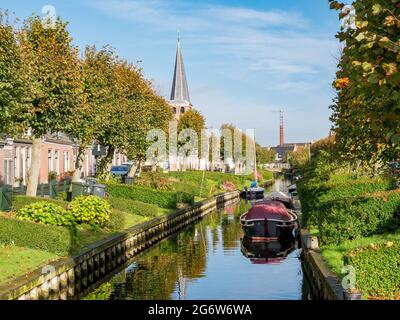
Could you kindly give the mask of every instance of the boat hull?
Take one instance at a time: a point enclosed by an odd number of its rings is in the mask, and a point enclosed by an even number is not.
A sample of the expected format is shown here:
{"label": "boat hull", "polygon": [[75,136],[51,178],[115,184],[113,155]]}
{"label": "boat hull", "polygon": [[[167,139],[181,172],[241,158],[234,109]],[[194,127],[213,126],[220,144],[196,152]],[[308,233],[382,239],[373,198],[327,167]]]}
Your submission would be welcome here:
{"label": "boat hull", "polygon": [[242,227],[244,232],[244,236],[254,241],[271,241],[280,240],[287,237],[293,235],[293,231],[297,225],[294,223],[286,223],[281,221],[261,220],[249,220],[242,223]]}

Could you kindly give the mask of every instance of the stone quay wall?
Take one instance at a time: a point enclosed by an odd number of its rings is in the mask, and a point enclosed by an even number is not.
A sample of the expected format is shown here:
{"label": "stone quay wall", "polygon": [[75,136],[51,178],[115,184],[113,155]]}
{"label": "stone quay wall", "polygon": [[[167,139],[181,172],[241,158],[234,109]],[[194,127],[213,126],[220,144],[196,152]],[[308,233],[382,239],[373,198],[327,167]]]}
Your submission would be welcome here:
{"label": "stone quay wall", "polygon": [[300,233],[301,241],[301,252],[303,272],[308,280],[308,284],[312,300],[345,300],[345,291],[342,286],[340,280],[330,269],[325,262],[319,249],[318,238],[310,235],[307,230],[302,229]]}
{"label": "stone quay wall", "polygon": [[5,300],[48,300],[59,300],[76,299],[105,280],[128,263],[131,258],[163,239],[193,223],[209,213],[238,201],[239,197],[239,190],[222,194],[195,204],[188,208],[178,210],[174,213],[161,216],[126,230],[114,236],[90,245],[80,254],[59,260],[35,271],[27,276],[20,277],[5,287],[0,287],[0,299]]}

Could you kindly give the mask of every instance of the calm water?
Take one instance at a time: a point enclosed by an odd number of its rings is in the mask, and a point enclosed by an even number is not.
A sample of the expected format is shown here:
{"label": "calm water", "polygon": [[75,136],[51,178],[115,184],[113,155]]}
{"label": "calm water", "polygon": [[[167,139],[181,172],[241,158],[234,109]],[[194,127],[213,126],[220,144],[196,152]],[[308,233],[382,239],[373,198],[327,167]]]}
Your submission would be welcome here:
{"label": "calm water", "polygon": [[[306,290],[299,257],[299,251],[294,242],[285,244],[273,243],[268,246],[264,244],[255,244],[242,239],[243,235],[239,220],[240,214],[246,211],[246,205],[243,201],[236,205],[228,208],[221,212],[216,212],[207,216],[203,220],[179,233],[164,240],[147,251],[134,258],[132,264],[123,271],[117,274],[110,280],[88,295],[85,299],[213,299],[250,299],[257,300],[271,299],[275,300],[288,299],[294,300],[302,299]],[[273,189],[282,191],[287,183],[278,180]]]}

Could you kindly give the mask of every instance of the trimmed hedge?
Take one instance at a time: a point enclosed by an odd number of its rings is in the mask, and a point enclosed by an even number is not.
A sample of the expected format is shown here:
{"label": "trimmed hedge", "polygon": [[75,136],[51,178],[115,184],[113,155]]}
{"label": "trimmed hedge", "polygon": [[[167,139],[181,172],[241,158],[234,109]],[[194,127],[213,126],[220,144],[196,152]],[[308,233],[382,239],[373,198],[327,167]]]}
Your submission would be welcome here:
{"label": "trimmed hedge", "polygon": [[67,256],[70,252],[74,242],[73,232],[67,228],[41,224],[17,219],[8,218],[0,216],[0,243],[8,245],[13,244],[18,246],[47,251],[62,256]]}
{"label": "trimmed hedge", "polygon": [[176,192],[160,190],[139,186],[117,185],[111,184],[113,185],[108,185],[107,190],[109,194],[113,197],[121,198],[145,202],[148,203],[160,206],[158,207],[175,209],[180,202],[188,204],[192,204],[194,201],[194,196],[188,193],[184,192]]}
{"label": "trimmed hedge", "polygon": [[346,255],[345,262],[347,265],[351,265],[355,268],[357,277],[357,288],[361,290],[366,297],[372,299],[400,299],[400,242],[387,242],[383,244],[371,246],[367,248],[357,249]]}
{"label": "trimmed hedge", "polygon": [[111,205],[115,209],[129,213],[141,216],[150,217],[157,217],[159,209],[157,205],[142,202],[128,199],[121,200],[120,198],[108,197],[107,200]]}
{"label": "trimmed hedge", "polygon": [[381,192],[380,194],[360,196],[359,197],[335,200],[322,203],[319,207],[317,217],[321,241],[324,244],[338,244],[345,240],[350,240],[393,231],[400,227],[400,194],[397,190],[392,192]]}
{"label": "trimmed hedge", "polygon": [[297,188],[300,200],[302,204],[303,224],[304,226],[316,225],[318,213],[322,210],[321,205],[325,202],[359,196],[380,191],[386,191],[391,189],[391,183],[389,180],[380,177],[371,179],[372,178],[351,179],[347,176],[345,176],[339,183],[337,178],[335,182],[320,182],[304,180],[297,183]]}
{"label": "trimmed hedge", "polygon": [[53,203],[59,205],[65,209],[67,208],[68,204],[68,203],[62,200],[53,199],[37,197],[31,197],[20,195],[18,195],[13,197],[13,207],[15,211],[17,211],[27,205],[38,202],[39,201],[45,201],[51,203]]}

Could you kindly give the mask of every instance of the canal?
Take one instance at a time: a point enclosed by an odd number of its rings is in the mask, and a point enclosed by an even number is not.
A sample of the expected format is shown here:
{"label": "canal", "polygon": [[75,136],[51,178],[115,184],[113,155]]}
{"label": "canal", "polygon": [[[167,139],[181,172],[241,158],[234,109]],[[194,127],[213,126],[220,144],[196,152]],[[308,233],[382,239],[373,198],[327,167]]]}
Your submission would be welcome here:
{"label": "canal", "polygon": [[[278,300],[297,300],[306,298],[307,289],[306,282],[303,277],[299,250],[294,240],[284,244],[276,243],[267,244],[263,243],[252,243],[244,239],[239,220],[240,215],[248,209],[249,204],[243,201],[221,211],[210,214],[197,223],[178,233],[162,241],[134,258],[129,266],[93,291],[83,299],[121,300],[138,300],[145,299],[154,300],[204,299],[217,300],[225,299]],[[287,181],[277,180],[269,191],[284,191],[287,186]]]}

